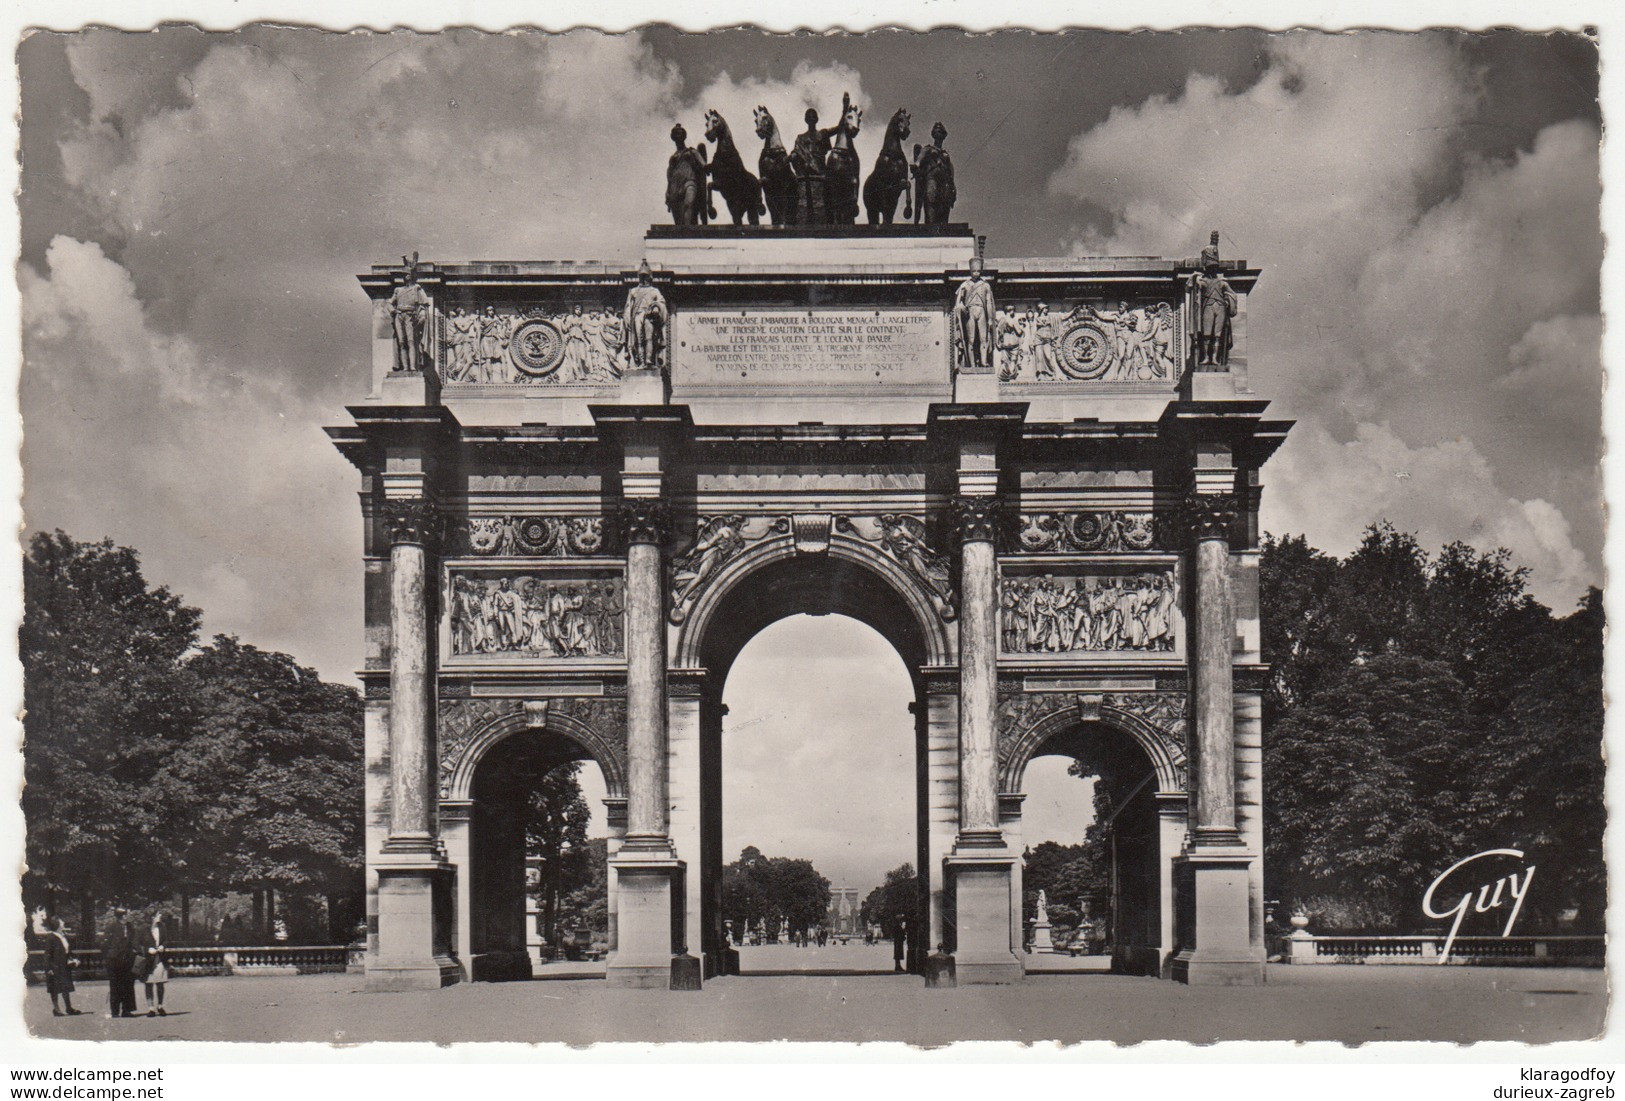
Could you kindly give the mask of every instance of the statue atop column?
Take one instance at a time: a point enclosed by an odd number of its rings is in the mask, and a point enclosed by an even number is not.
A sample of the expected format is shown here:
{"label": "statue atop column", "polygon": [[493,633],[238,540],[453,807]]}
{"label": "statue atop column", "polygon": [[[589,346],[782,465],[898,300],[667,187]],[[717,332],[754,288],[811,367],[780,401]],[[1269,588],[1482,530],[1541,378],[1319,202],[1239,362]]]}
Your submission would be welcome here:
{"label": "statue atop column", "polygon": [[666,204],[677,226],[689,226],[702,224],[708,204],[707,183],[707,168],[703,152],[686,146],[687,132],[680,123],[673,126],[670,135],[676,147],[668,162]]}
{"label": "statue atop column", "polygon": [[623,314],[623,327],[625,335],[627,357],[632,369],[657,370],[663,366],[669,312],[663,294],[653,285],[651,271],[646,261],[640,265],[637,284],[629,291]]}
{"label": "statue atop column", "polygon": [[1238,311],[1238,297],[1222,274],[1218,246],[1219,233],[1215,230],[1211,235],[1209,245],[1202,250],[1200,261],[1202,272],[1195,281],[1197,315],[1196,348],[1198,366],[1226,367],[1233,342],[1232,319]]}
{"label": "statue atop column", "polygon": [[970,276],[958,289],[953,308],[953,317],[960,340],[960,355],[955,369],[968,374],[991,373],[993,369],[992,325],[995,314],[995,303],[991,284],[983,278],[983,259],[976,257],[971,260]]}
{"label": "statue atop column", "polygon": [[393,372],[420,372],[429,358],[429,338],[430,302],[427,294],[417,282],[418,253],[414,252],[410,258],[402,257],[405,270],[402,284],[394,289],[387,307],[392,321],[395,345]]}
{"label": "statue atop column", "polygon": [[951,158],[943,143],[949,133],[939,120],[932,127],[933,144],[922,151],[916,148],[916,164],[913,170],[917,191],[915,207],[922,214],[926,224],[946,224],[957,195]]}

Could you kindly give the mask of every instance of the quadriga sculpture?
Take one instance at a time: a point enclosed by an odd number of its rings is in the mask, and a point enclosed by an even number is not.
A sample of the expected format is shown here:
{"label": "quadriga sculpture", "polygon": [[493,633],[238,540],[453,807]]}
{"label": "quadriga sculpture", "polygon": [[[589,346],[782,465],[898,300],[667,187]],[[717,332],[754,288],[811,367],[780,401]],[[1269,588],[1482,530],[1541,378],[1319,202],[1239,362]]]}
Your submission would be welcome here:
{"label": "quadriga sculpture", "polygon": [[723,196],[734,224],[739,226],[747,216],[751,225],[759,225],[761,214],[765,214],[760,179],[746,170],[727,123],[716,110],[708,110],[705,115],[705,137],[716,144],[709,170],[713,191]]}
{"label": "quadriga sculpture", "polygon": [[881,151],[863,187],[863,200],[870,225],[892,224],[899,196],[905,196],[904,220],[910,220],[913,215],[909,183],[911,170],[902,144],[910,135],[910,116],[906,109],[899,108],[889,122]]}
{"label": "quadriga sculpture", "polygon": [[756,106],[754,114],[755,132],[764,142],[759,159],[760,184],[772,223],[776,225],[795,225],[798,220],[798,184],[789,153],[783,142],[775,120],[765,106]]}

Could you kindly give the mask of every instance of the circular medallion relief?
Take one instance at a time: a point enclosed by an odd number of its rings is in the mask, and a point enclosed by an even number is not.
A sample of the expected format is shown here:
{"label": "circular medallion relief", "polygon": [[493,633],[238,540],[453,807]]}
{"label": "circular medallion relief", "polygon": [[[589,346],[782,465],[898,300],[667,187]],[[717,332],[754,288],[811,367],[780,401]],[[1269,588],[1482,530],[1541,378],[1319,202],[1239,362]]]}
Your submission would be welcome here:
{"label": "circular medallion relief", "polygon": [[558,368],[564,357],[563,337],[559,329],[553,322],[543,319],[531,319],[520,325],[514,333],[511,342],[512,359],[521,371],[532,376],[544,376],[550,374]]}
{"label": "circular medallion relief", "polygon": [[1113,363],[1112,340],[1110,334],[1098,322],[1090,320],[1079,323],[1064,331],[1058,342],[1062,369],[1072,378],[1089,380],[1103,377]]}

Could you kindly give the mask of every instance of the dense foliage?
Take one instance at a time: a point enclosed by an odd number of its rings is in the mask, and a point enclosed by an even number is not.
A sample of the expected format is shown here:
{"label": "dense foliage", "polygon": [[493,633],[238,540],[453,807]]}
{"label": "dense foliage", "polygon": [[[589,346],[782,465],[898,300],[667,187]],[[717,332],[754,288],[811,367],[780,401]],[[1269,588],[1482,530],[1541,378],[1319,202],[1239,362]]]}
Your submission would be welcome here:
{"label": "dense foliage", "polygon": [[918,923],[920,882],[911,863],[906,863],[886,873],[883,884],[873,889],[861,904],[860,915],[866,926],[879,925],[884,936],[891,937],[906,923],[912,927]]}
{"label": "dense foliage", "polygon": [[1419,904],[1429,882],[1454,861],[1488,848],[1518,847],[1539,870],[1519,927],[1551,926],[1561,912],[1578,910],[1574,931],[1600,931],[1606,902],[1603,860],[1602,651],[1604,626],[1600,592],[1592,589],[1570,615],[1558,617],[1528,596],[1525,569],[1511,567],[1506,550],[1485,554],[1455,542],[1431,559],[1408,534],[1375,525],[1346,560],[1324,555],[1300,537],[1266,540],[1261,566],[1264,659],[1272,666],[1265,699],[1266,871],[1269,890],[1285,904],[1318,914],[1318,929],[1399,930],[1428,927]]}
{"label": "dense foliage", "polygon": [[824,921],[830,904],[830,884],[808,860],[766,856],[752,845],[742,851],[740,858],[724,869],[722,887],[722,910],[725,918],[733,921],[736,930],[764,928],[775,930],[787,919],[792,935],[812,930]]}
{"label": "dense foliage", "polygon": [[[553,767],[534,785],[527,803],[526,838],[527,854],[537,858],[534,894],[538,902],[541,934],[548,943],[557,944],[560,927],[607,929],[607,890],[603,889],[604,873],[599,865],[605,853],[601,847],[595,851],[586,834],[591,812],[579,786],[579,761]],[[590,922],[595,892],[605,899],[606,920],[599,926]],[[570,911],[565,913],[565,899],[571,900]]]}
{"label": "dense foliage", "polygon": [[1082,911],[1081,904],[1087,899],[1094,917],[1103,914],[1108,893],[1109,850],[1104,839],[1105,831],[1097,824],[1089,826],[1085,843],[1065,845],[1052,841],[1043,841],[1025,852],[1023,877],[1024,929],[1036,918],[1036,904],[1039,891],[1045,891],[1048,917],[1053,926],[1069,929],[1078,927]]}
{"label": "dense foliage", "polygon": [[24,561],[24,619],[18,638],[24,673],[26,904],[77,913],[82,927],[92,926],[98,904],[115,901],[135,906],[233,891],[282,891],[352,903],[360,891],[362,822],[361,699],[354,689],[327,683],[283,654],[264,652],[222,635],[199,647],[200,613],[167,589],[146,584],[136,551],[107,542],[81,543],[60,532],[35,535]]}

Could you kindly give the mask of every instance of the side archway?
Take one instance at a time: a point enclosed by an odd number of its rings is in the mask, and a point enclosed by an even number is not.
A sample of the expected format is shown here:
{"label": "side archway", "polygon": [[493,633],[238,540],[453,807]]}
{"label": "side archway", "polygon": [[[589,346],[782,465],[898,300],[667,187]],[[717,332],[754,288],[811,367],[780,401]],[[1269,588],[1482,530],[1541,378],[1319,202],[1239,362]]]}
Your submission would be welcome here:
{"label": "side archway", "polygon": [[460,730],[454,713],[443,715],[440,753],[442,801],[466,801],[472,798],[475,775],[482,760],[497,745],[514,734],[531,731],[560,736],[574,743],[600,767],[609,799],[626,798],[625,703],[623,699],[573,698],[525,701],[519,700],[479,701],[485,712]]}
{"label": "side archway", "polygon": [[1000,790],[1007,793],[1020,792],[1026,767],[1047,742],[1070,733],[1086,723],[1097,722],[1131,738],[1154,770],[1159,795],[1185,793],[1187,780],[1185,701],[1183,692],[1159,694],[1125,694],[1111,697],[1109,702],[1101,697],[1054,694],[1025,696],[1001,709],[1000,750]]}

